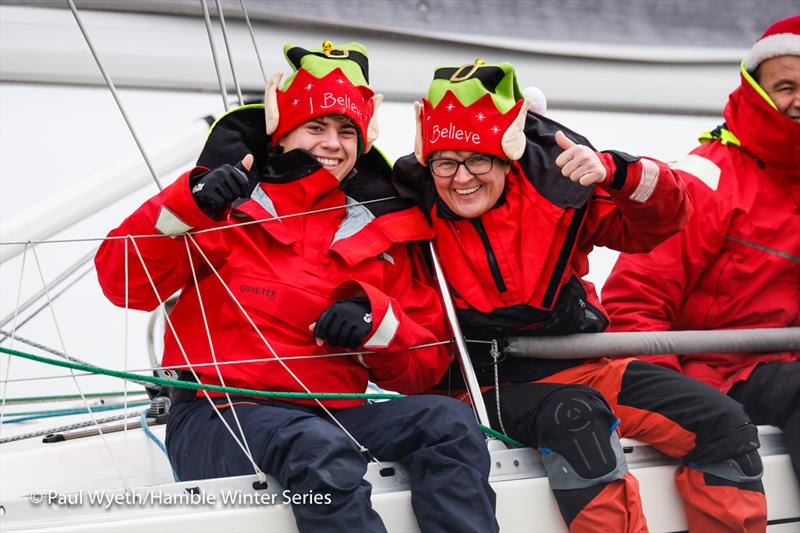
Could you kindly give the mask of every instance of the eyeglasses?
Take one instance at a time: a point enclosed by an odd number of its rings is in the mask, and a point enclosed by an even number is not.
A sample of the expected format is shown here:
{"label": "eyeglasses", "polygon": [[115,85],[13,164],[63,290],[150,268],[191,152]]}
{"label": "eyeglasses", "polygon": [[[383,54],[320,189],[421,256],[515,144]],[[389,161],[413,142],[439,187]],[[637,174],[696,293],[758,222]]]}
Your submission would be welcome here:
{"label": "eyeglasses", "polygon": [[471,175],[482,175],[490,172],[493,166],[494,157],[486,155],[479,155],[470,157],[462,161],[447,158],[429,159],[429,165],[432,173],[439,178],[449,178],[453,176],[458,172],[458,169],[462,164]]}

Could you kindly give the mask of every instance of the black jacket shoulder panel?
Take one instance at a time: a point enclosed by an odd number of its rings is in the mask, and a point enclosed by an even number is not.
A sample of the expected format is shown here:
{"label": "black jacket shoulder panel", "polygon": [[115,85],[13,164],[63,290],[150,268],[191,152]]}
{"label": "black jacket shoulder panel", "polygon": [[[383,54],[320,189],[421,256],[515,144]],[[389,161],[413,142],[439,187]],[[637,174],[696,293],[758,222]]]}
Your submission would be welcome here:
{"label": "black jacket shoulder panel", "polygon": [[376,217],[391,212],[400,211],[411,207],[415,204],[410,199],[399,197],[397,192],[392,185],[392,168],[385,158],[377,149],[373,149],[359,157],[354,169],[355,174],[344,180],[341,187],[346,195],[360,202],[385,198],[393,199],[364,205]]}
{"label": "black jacket shoulder panel", "polygon": [[221,117],[213,124],[205,144],[197,161],[197,165],[212,169],[227,163],[233,165],[241,161],[243,157],[249,153],[254,156],[254,163],[252,173],[264,174],[267,155],[267,149],[271,143],[270,137],[266,133],[264,107],[261,103],[245,106],[232,110]]}
{"label": "black jacket shoulder panel", "polygon": [[563,208],[578,208],[583,206],[592,195],[595,186],[585,187],[572,181],[562,175],[559,167],[555,164],[555,160],[563,151],[555,141],[555,133],[560,130],[564,132],[574,142],[585,145],[595,150],[591,143],[583,136],[553,120],[532,112],[528,112],[524,129],[527,140],[526,148],[519,162],[524,175],[540,194],[554,204]]}
{"label": "black jacket shoulder panel", "polygon": [[391,184],[397,195],[401,198],[409,200],[421,208],[430,221],[431,210],[436,200],[437,196],[429,169],[419,164],[414,153],[402,157],[395,162],[392,172]]}

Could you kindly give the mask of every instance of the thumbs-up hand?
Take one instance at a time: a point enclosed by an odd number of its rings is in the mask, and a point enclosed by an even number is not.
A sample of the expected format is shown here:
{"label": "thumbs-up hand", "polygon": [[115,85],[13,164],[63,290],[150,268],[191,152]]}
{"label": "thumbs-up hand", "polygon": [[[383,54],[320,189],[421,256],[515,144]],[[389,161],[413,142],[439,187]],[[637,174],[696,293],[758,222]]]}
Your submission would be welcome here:
{"label": "thumbs-up hand", "polygon": [[561,169],[563,175],[584,186],[589,186],[596,183],[601,183],[606,179],[607,173],[606,169],[597,153],[589,147],[572,142],[561,130],[555,133],[555,141],[565,151],[556,158],[555,162]]}
{"label": "thumbs-up hand", "polygon": [[191,192],[198,206],[203,211],[211,218],[217,218],[223,213],[230,203],[238,198],[249,197],[255,185],[250,182],[247,173],[252,167],[254,159],[252,154],[247,154],[242,160],[234,166],[226,164],[200,175],[193,177],[190,183]]}

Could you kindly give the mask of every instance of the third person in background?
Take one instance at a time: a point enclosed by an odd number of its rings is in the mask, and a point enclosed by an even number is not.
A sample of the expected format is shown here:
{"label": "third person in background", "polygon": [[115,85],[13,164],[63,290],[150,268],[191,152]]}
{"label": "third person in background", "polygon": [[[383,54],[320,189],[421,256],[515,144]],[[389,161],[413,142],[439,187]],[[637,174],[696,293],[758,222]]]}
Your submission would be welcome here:
{"label": "third person in background", "polygon": [[[800,15],[774,23],[748,53],[741,65],[741,84],[731,95],[723,114],[725,123],[700,138],[702,144],[675,166],[693,174],[686,179],[696,211],[685,230],[647,254],[622,254],[603,289],[603,302],[609,311],[613,330],[685,330],[800,326]],[[740,402],[755,423],[775,425],[783,429],[796,476],[800,481],[800,350],[758,354],[746,353],[668,355],[648,359],[711,384]]]}

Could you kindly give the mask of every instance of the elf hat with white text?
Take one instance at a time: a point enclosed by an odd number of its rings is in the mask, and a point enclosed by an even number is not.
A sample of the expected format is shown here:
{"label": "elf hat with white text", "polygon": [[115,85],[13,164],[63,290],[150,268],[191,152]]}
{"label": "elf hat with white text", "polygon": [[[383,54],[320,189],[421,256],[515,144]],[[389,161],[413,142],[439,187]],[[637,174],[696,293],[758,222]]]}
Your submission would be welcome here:
{"label": "elf hat with white text", "polygon": [[321,48],[309,50],[290,44],[284,45],[284,54],[294,71],[280,90],[279,86],[282,74],[277,72],[268,81],[265,92],[266,129],[275,145],[286,134],[309,120],[326,115],[345,115],[355,124],[359,135],[359,153],[367,152],[379,134],[375,113],[383,97],[375,94],[368,86],[368,60],[366,50],[359,42],[336,46],[326,40]]}
{"label": "elf hat with white text", "polygon": [[473,64],[437,68],[428,91],[428,97],[416,103],[417,135],[415,154],[421,164],[426,165],[430,153],[441,150],[460,150],[486,153],[510,160],[517,160],[522,156],[525,146],[524,126],[526,113],[530,106],[520,89],[513,66],[508,63],[488,65],[479,59]]}

